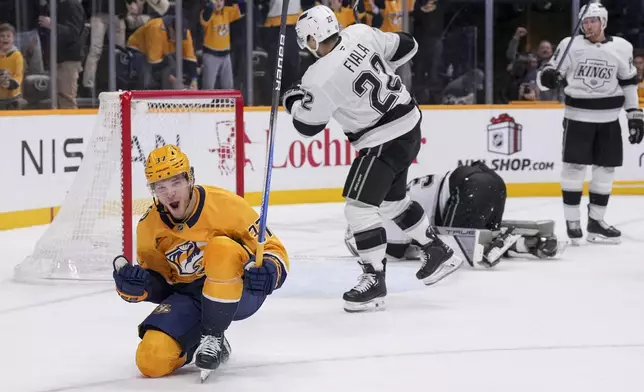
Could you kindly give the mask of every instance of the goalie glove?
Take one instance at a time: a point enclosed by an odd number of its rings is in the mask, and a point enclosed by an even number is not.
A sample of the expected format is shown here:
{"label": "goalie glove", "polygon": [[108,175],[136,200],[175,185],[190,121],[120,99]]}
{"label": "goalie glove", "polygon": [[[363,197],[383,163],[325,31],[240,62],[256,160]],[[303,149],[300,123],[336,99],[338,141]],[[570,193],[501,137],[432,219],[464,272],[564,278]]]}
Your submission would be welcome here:
{"label": "goalie glove", "polygon": [[626,115],[628,121],[629,135],[628,139],[631,144],[637,144],[641,143],[644,136],[644,112],[640,109],[628,109]]}
{"label": "goalie glove", "polygon": [[292,87],[284,93],[282,100],[282,104],[286,111],[291,115],[291,110],[293,105],[296,101],[300,101],[304,99],[306,92],[300,88],[301,84],[297,84]]}
{"label": "goalie glove", "polygon": [[148,296],[148,291],[146,290],[146,286],[149,276],[149,272],[138,265],[133,265],[123,256],[117,256],[113,262],[114,269],[113,274],[117,292],[121,298],[128,302],[134,303],[144,301]]}

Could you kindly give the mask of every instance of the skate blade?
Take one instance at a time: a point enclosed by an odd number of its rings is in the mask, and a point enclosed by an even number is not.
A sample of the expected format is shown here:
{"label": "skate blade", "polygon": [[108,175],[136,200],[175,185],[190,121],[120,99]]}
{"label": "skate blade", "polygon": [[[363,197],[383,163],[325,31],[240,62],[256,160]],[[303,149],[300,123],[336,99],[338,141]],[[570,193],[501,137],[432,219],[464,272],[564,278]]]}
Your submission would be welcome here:
{"label": "skate blade", "polygon": [[453,256],[440,266],[438,270],[428,277],[421,280],[427,287],[434,284],[445,278],[453,273],[461,267],[464,261],[464,260],[456,256]]}
{"label": "skate blade", "polygon": [[569,240],[569,244],[572,246],[580,246],[581,238],[570,238]]}
{"label": "skate blade", "polygon": [[200,376],[200,382],[203,383],[207,380],[211,373],[215,372],[214,371],[213,369],[201,369]]}
{"label": "skate blade", "polygon": [[378,311],[385,310],[385,303],[383,297],[379,297],[367,302],[357,303],[345,301],[344,310],[349,313],[356,313],[365,312]]}
{"label": "skate blade", "polygon": [[600,244],[607,244],[616,245],[621,243],[621,237],[607,237],[597,234],[590,234],[590,232],[587,236],[587,241],[591,243]]}

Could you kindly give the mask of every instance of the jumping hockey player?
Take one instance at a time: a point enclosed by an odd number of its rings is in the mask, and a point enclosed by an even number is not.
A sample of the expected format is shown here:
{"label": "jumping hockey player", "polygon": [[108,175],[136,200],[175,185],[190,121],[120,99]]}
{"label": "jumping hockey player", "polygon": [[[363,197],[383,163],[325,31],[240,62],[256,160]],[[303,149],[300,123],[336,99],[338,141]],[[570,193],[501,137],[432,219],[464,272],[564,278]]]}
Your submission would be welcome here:
{"label": "jumping hockey player", "polygon": [[[509,250],[519,253],[528,253],[540,258],[557,256],[558,244],[553,221],[502,221],[507,195],[505,183],[501,177],[482,162],[475,162],[470,165],[459,167],[452,171],[442,174],[432,174],[411,180],[407,187],[410,198],[420,204],[426,212],[432,225],[442,227],[477,229],[482,232],[477,242],[481,242],[484,248],[482,258],[478,262],[486,267],[492,267],[500,261],[501,256]],[[416,259],[416,248],[409,237],[390,221],[385,221],[384,226],[387,232],[387,260]],[[444,275],[454,271],[440,268],[431,277],[437,281]],[[354,245],[348,235],[345,242],[351,253],[358,256]],[[474,266],[472,258],[465,254],[465,258]]]}
{"label": "jumping hockey player", "polygon": [[457,268],[463,261],[454,255],[453,250],[442,242],[430,227],[428,219],[421,206],[406,195],[407,170],[420,149],[420,132],[421,112],[395,72],[397,68],[410,60],[417,51],[417,42],[408,33],[386,33],[362,24],[351,25],[340,33],[336,16],[329,7],[318,5],[302,13],[296,25],[299,46],[308,50],[318,59],[306,72],[300,84],[287,91],[283,97],[283,106],[292,115],[295,128],[303,135],[312,136],[323,130],[332,117],[339,123],[359,155],[353,162],[344,186],[343,195],[346,199],[345,215],[355,237],[363,271],[356,286],[344,294],[345,311],[353,312],[383,308],[386,294],[385,265],[386,234],[381,217],[391,219],[408,235],[422,245],[422,264],[416,275],[419,280],[427,280],[443,263]]}
{"label": "jumping hockey player", "polygon": [[[629,132],[629,140],[631,144],[641,143],[644,133],[644,115],[638,104],[636,69],[633,64],[633,46],[624,39],[605,35],[604,30],[607,24],[607,11],[600,3],[590,3],[580,10],[583,35],[563,39],[551,59],[538,74],[537,83],[542,90],[564,87],[565,97],[562,185],[564,209],[568,235],[576,245],[582,236],[579,208],[587,166],[592,165],[592,178],[590,182],[587,231],[588,242],[604,242],[619,243],[621,232],[604,222],[604,217],[612,187],[615,169],[623,164],[623,149],[619,116],[622,107],[626,110]],[[562,59],[566,46],[573,40],[567,56]],[[560,71],[555,70],[560,63]]]}
{"label": "jumping hockey player", "polygon": [[113,275],[118,293],[127,302],[149,301],[160,305],[139,325],[140,343],[136,352],[136,364],[143,375],[150,377],[166,376],[191,361],[194,354],[196,364],[202,371],[202,381],[230,356],[231,348],[224,334],[233,320],[242,320],[254,314],[262,305],[267,295],[280,288],[286,279],[289,263],[286,250],[277,237],[268,230],[263,263],[259,268],[253,261],[257,243],[258,213],[242,198],[221,188],[195,185],[193,171],[186,154],[174,145],[167,145],[151,151],[146,162],[145,175],[155,202],[140,219],[137,229],[137,257],[139,265],[132,265],[122,256],[115,258]]}

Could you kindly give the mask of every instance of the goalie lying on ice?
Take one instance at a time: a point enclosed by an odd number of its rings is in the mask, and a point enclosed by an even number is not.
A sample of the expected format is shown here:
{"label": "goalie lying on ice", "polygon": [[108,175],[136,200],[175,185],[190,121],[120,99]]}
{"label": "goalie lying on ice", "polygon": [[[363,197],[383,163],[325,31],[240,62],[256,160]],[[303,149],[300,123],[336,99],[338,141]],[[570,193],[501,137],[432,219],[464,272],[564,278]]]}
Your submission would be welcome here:
{"label": "goalie lying on ice", "polygon": [[[412,180],[408,185],[408,193],[411,199],[419,203],[426,211],[432,225],[437,227],[439,233],[445,237],[451,237],[455,251],[460,250],[465,258],[472,266],[477,262],[491,268],[498,263],[502,255],[509,250],[519,253],[528,253],[540,258],[552,257],[557,254],[559,246],[554,231],[554,222],[550,220],[542,221],[502,221],[506,198],[506,186],[502,178],[482,162],[475,162],[468,166],[462,166],[443,175],[432,174]],[[387,257],[390,260],[415,258],[413,241],[391,221],[384,221],[387,234]],[[352,254],[357,254],[348,234],[344,240]],[[436,270],[436,278],[454,271]],[[451,231],[447,228],[458,228]],[[476,251],[482,248],[482,252]]]}
{"label": "goalie lying on ice", "polygon": [[175,145],[166,145],[151,152],[146,163],[145,174],[155,202],[140,219],[137,229],[137,256],[139,265],[130,265],[122,255],[114,260],[114,278],[118,294],[128,302],[149,301],[160,305],[139,325],[140,342],[136,354],[136,362],[140,372],[149,377],[162,377],[190,362],[194,354],[197,367],[207,372],[215,369],[229,358],[230,346],[224,335],[232,320],[242,320],[254,314],[262,305],[267,295],[280,288],[286,279],[289,263],[286,251],[279,239],[268,230],[262,267],[257,267],[253,261],[257,245],[258,213],[242,198],[221,188],[195,185],[193,171],[187,156]]}

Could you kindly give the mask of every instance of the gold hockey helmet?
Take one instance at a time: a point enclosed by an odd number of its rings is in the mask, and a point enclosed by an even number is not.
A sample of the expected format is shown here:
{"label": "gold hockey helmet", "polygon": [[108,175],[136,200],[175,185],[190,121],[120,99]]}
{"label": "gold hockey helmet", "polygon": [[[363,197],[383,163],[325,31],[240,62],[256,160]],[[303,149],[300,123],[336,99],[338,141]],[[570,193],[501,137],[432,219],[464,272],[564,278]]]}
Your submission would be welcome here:
{"label": "gold hockey helmet", "polygon": [[157,148],[151,152],[148,156],[145,167],[145,174],[148,186],[156,182],[170,178],[180,174],[185,174],[188,180],[192,185],[193,179],[193,172],[187,155],[179,149],[176,145],[170,144]]}

